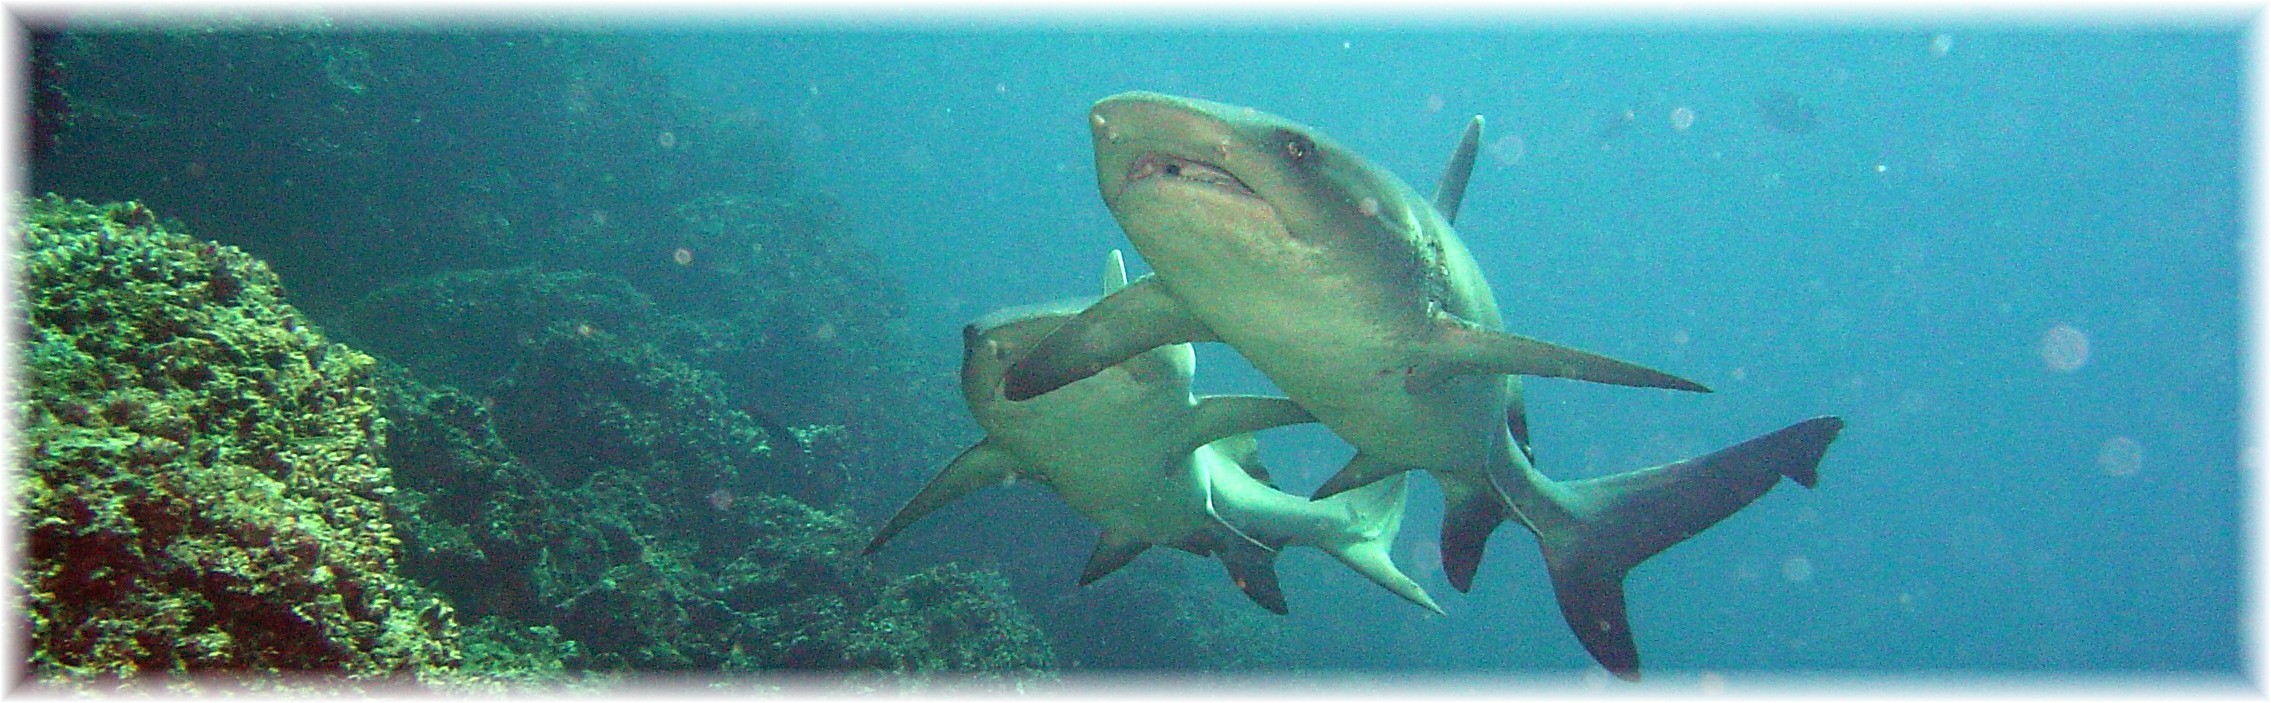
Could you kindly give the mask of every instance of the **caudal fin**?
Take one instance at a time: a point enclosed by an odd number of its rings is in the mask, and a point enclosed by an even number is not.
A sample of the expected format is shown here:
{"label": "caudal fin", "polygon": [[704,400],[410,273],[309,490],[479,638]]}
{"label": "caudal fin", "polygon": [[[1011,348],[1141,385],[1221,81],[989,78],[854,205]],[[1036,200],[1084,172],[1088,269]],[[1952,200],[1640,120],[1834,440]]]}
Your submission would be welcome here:
{"label": "caudal fin", "polygon": [[1827,416],[1810,419],[1701,457],[1602,478],[1557,483],[1577,522],[1571,527],[1543,531],[1541,545],[1562,612],[1570,627],[1590,654],[1609,671],[1630,681],[1639,679],[1639,659],[1626,615],[1622,580],[1631,567],[1731,515],[1765,493],[1783,476],[1809,488],[1815,483],[1817,467],[1828,446],[1843,427],[1842,419]]}

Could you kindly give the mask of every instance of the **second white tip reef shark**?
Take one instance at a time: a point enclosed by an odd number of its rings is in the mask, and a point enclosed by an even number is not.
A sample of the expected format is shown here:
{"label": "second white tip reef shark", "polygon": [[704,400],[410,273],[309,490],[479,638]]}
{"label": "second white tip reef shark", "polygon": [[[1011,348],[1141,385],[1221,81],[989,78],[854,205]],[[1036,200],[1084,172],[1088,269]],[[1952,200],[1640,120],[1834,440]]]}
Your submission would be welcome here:
{"label": "second white tip reef shark", "polygon": [[[1707,392],[1702,385],[1636,364],[1507,333],[1491,288],[1445,214],[1455,210],[1465,181],[1457,160],[1434,204],[1421,198],[1398,178],[1312,129],[1252,108],[1136,91],[1097,102],[1089,115],[1101,196],[1154,274],[1101,299],[1043,338],[1005,373],[1007,400],[1037,397],[1160,346],[1215,340],[1230,344],[1304,409],[1359,450],[1355,458],[1317,492],[1328,497],[1413,470],[1430,471],[1445,493],[1446,511],[1440,542],[1446,576],[1461,592],[1469,589],[1487,537],[1501,521],[1517,521],[1537,536],[1566,623],[1595,660],[1621,678],[1638,679],[1639,659],[1626,614],[1622,580],[1633,566],[1743,508],[1786,476],[1810,488],[1821,456],[1844,424],[1833,416],[1807,420],[1702,457],[1595,479],[1553,481],[1530,464],[1518,375],[1558,377],[1621,385]],[[1461,150],[1469,161],[1481,122],[1477,117]]]}
{"label": "second white tip reef shark", "polygon": [[[1392,565],[1389,550],[1401,524],[1406,492],[1403,480],[1393,478],[1317,502],[1273,489],[1258,458],[1252,431],[1314,421],[1306,411],[1283,397],[1191,395],[1195,356],[1189,345],[1167,345],[1125,359],[1099,374],[1035,399],[1013,401],[1002,397],[1002,373],[1034,343],[1096,298],[997,310],[966,327],[961,387],[973,417],[986,431],[986,438],[961,453],[877,532],[865,551],[872,553],[912,522],[971,491],[1024,479],[1046,485],[1078,513],[1103,527],[1099,542],[1079,581],[1084,586],[1125,565],[1155,543],[1220,558],[1234,583],[1257,604],[1282,615],[1288,611],[1273,564],[1281,547],[1292,545],[1319,548],[1386,589],[1439,615],[1443,611],[1419,585]],[[1113,251],[1104,270],[1106,293],[1127,284],[1119,252]]]}

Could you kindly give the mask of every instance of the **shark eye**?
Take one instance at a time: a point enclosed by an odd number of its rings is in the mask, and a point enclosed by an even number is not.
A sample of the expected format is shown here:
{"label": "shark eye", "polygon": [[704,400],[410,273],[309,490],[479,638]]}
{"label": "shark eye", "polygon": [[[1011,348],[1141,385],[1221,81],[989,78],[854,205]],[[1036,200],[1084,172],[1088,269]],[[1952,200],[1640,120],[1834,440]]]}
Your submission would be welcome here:
{"label": "shark eye", "polygon": [[1312,140],[1304,136],[1296,134],[1289,134],[1285,142],[1285,150],[1288,156],[1294,160],[1299,161],[1304,159],[1315,151],[1315,146]]}

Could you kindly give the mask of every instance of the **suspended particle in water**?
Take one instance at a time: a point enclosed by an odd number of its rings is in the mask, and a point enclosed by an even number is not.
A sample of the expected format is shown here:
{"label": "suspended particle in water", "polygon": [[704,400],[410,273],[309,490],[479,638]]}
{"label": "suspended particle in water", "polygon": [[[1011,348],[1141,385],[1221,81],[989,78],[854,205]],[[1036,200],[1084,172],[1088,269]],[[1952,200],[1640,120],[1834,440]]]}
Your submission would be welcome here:
{"label": "suspended particle in water", "polygon": [[2049,368],[2057,372],[2066,373],[2077,371],[2087,363],[2090,353],[2089,339],[2083,332],[2069,324],[2059,323],[2047,330],[2039,344],[2039,354]]}
{"label": "suspended particle in water", "polygon": [[1431,539],[1419,539],[1408,542],[1403,551],[1404,569],[1425,576],[1439,575],[1442,571],[1441,564],[1442,557],[1438,543]]}
{"label": "suspended particle in water", "polygon": [[1673,108],[1670,114],[1670,124],[1675,130],[1684,131],[1690,128],[1696,120],[1696,114],[1691,108],[1684,106]]}
{"label": "suspended particle in water", "polygon": [[1425,107],[1427,112],[1432,113],[1441,111],[1445,107],[1446,103],[1445,99],[1439,94],[1430,94],[1426,99]]}
{"label": "suspended particle in water", "polygon": [[1928,48],[1930,55],[1936,58],[1948,56],[1954,45],[1954,39],[1951,34],[1940,33],[1935,35],[1931,38]]}
{"label": "suspended particle in water", "polygon": [[693,260],[693,255],[690,249],[681,246],[673,251],[672,258],[675,263],[682,266],[686,266],[691,264]]}
{"label": "suspended particle in water", "polygon": [[1372,217],[1377,216],[1380,212],[1380,203],[1376,198],[1366,197],[1361,199],[1358,205],[1358,209],[1359,213],[1366,217]]}
{"label": "suspended particle in water", "polygon": [[1491,157],[1501,166],[1511,166],[1519,163],[1525,154],[1526,149],[1525,142],[1517,135],[1510,134],[1493,141],[1487,149]]}
{"label": "suspended particle in water", "polygon": [[2143,448],[2140,443],[2125,436],[2116,436],[2102,443],[2097,458],[2097,464],[2100,470],[2109,476],[2122,477],[2135,475],[2141,469],[2143,461]]}
{"label": "suspended particle in water", "polygon": [[1798,583],[1809,581],[1814,573],[1814,567],[1806,556],[1794,556],[1784,560],[1781,566],[1782,575],[1787,581]]}
{"label": "suspended particle in water", "polygon": [[1724,693],[1727,682],[1725,676],[1716,672],[1707,671],[1700,674],[1698,684],[1700,692],[1706,695],[1719,695]]}
{"label": "suspended particle in water", "polygon": [[677,144],[677,138],[674,132],[666,129],[660,132],[657,137],[657,142],[660,147],[666,150],[674,148]]}

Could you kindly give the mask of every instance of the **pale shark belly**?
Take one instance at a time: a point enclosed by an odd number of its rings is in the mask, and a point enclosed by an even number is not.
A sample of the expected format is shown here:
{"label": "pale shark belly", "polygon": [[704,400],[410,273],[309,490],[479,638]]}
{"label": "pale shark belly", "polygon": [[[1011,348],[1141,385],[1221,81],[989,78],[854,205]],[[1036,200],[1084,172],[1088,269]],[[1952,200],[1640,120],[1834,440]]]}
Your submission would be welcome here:
{"label": "pale shark belly", "polygon": [[[1276,295],[1258,295],[1248,289],[1235,296],[1191,296],[1193,312],[1285,392],[1351,445],[1376,458],[1427,468],[1468,471],[1496,460],[1508,397],[1503,380],[1495,376],[1461,376],[1415,395],[1405,384],[1411,366],[1409,330],[1378,322],[1398,317],[1357,309],[1331,297],[1331,290],[1288,290]],[[1232,301],[1231,305],[1205,305],[1213,301]]]}

